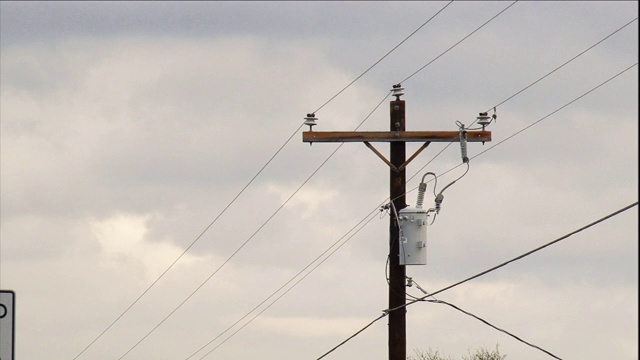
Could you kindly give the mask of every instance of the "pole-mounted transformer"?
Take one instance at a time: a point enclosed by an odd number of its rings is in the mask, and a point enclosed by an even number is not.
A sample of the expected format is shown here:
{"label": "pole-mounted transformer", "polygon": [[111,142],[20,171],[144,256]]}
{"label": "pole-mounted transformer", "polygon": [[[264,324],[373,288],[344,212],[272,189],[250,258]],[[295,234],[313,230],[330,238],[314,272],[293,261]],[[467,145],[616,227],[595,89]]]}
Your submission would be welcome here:
{"label": "pole-mounted transformer", "polygon": [[428,213],[428,209],[407,207],[399,211],[400,233],[400,265],[427,265],[426,257],[427,253],[426,248],[427,239]]}

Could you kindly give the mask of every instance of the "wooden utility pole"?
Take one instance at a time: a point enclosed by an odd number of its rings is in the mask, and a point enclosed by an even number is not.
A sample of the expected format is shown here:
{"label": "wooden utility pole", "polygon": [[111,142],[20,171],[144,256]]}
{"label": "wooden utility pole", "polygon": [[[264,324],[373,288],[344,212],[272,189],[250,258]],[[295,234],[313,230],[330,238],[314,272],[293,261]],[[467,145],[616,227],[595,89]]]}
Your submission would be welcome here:
{"label": "wooden utility pole", "polygon": [[[390,212],[389,239],[389,309],[396,309],[389,312],[388,346],[389,352],[389,360],[406,360],[406,306],[406,277],[405,266],[400,264],[400,244],[397,212],[406,207],[406,166],[423,150],[432,142],[460,142],[460,131],[405,131],[405,101],[400,99],[403,93],[399,83],[393,87],[396,98],[390,102],[390,132],[316,132],[311,130],[315,124],[315,114],[308,114],[305,124],[310,126],[310,131],[303,132],[303,142],[362,142],[387,164],[390,169],[390,199],[393,208]],[[480,142],[491,141],[491,131],[466,131],[467,142]],[[372,146],[370,142],[390,142],[390,157],[388,161],[377,149]],[[407,160],[406,155],[406,142],[423,142],[424,144]]]}
{"label": "wooden utility pole", "polygon": [[[393,205],[390,218],[389,233],[389,292],[388,297],[390,310],[406,304],[406,277],[405,266],[399,265],[400,243],[400,237],[397,218],[397,212],[406,207],[406,167],[402,167],[406,160],[406,150],[405,141],[390,142],[390,161],[393,166],[390,169],[390,200]],[[388,333],[389,360],[406,360],[406,307],[389,312]],[[390,131],[396,133],[405,132],[405,100],[399,100],[399,95],[396,100],[390,102]]]}

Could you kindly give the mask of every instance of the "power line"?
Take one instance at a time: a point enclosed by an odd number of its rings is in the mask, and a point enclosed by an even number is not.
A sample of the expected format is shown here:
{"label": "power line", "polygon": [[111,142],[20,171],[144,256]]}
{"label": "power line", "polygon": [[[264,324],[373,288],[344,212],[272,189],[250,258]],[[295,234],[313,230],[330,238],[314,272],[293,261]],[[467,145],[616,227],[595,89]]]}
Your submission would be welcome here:
{"label": "power line", "polygon": [[540,78],[527,86],[499,103],[491,108],[486,111],[488,111],[501,105],[505,103],[518,95],[534,85],[544,79],[558,70],[571,62],[584,54],[598,45],[614,35],[638,19],[637,17],[630,21],[619,28],[613,32],[589,47],[573,57],[561,65],[557,67],[550,72]]}
{"label": "power line", "polygon": [[[605,84],[609,81],[618,76],[626,71],[632,67],[630,67],[616,75],[603,83],[594,88],[588,92],[579,97],[575,99],[571,102],[560,108],[547,116],[547,117],[552,115],[556,113],[558,111],[571,104],[575,101],[576,101],[582,97],[585,96],[599,87]],[[249,322],[245,324],[239,329],[226,339],[225,338],[225,342],[239,331],[250,323],[250,320]],[[546,75],[529,86],[527,88],[536,83],[540,81],[551,74],[552,73],[556,71],[557,69]],[[223,334],[224,334],[224,332],[218,336],[196,352],[196,353],[200,351],[205,347],[207,346],[216,339]],[[544,120],[544,118],[535,122],[529,126],[527,128],[532,126],[543,120]],[[218,347],[222,345],[222,343],[205,355],[203,358],[205,357]],[[304,279],[305,278],[302,278],[288,290],[287,291],[291,290],[295,285]],[[263,309],[262,311],[255,316],[252,320],[254,319],[267,309]],[[305,277],[309,274],[316,268],[321,264],[322,263],[320,263],[306,275],[305,276]],[[511,136],[510,138],[525,130],[526,130],[526,128]],[[526,90],[526,88],[525,88],[514,95],[514,96]],[[592,48],[604,40],[604,39],[599,42],[591,47]],[[513,96],[509,98],[501,103],[501,104],[512,98],[513,98]],[[280,297],[273,302],[269,306],[273,305]],[[265,300],[265,301],[272,297],[275,293]],[[247,316],[250,314],[246,314],[241,320]],[[301,273],[298,273],[294,278],[298,276]],[[250,313],[254,311],[256,309],[254,308]],[[237,321],[232,327],[238,323]],[[531,345],[537,348],[539,348],[534,345]],[[548,353],[552,356],[554,356],[555,355]],[[510,333],[511,336],[517,337],[511,334]],[[196,354],[194,352],[194,354],[190,356],[190,357]],[[264,303],[263,301],[259,306]],[[230,329],[230,328],[226,330],[225,331],[225,332]],[[545,350],[541,349],[541,350],[546,352]],[[588,49],[583,52],[583,53],[587,51]],[[474,157],[481,155],[479,154]],[[330,247],[327,251],[332,248]],[[576,58],[575,56],[572,60]],[[292,278],[289,282],[293,280]],[[349,340],[348,338],[345,342]],[[337,249],[333,251],[337,251]],[[304,271],[306,268],[302,270]],[[280,296],[282,297],[284,294]],[[613,35],[612,33],[610,36]],[[360,331],[364,331],[364,328],[363,330]],[[368,324],[367,328],[369,326]],[[505,332],[502,330],[501,330],[501,331]],[[339,344],[338,348],[340,346]],[[278,291],[280,290],[279,288]]]}
{"label": "power line", "polygon": [[[549,76],[568,64],[583,55],[590,50],[594,48],[602,43],[632,23],[638,20],[637,16],[636,18],[630,21],[597,42],[573,57],[559,66],[544,75],[517,92],[508,97],[504,100],[495,105],[486,111],[488,111],[504,104]],[[449,143],[435,156],[427,163],[418,170],[413,176],[408,179],[408,181],[412,179],[417,175],[451,145],[454,143]]]}
{"label": "power line", "polygon": [[[78,358],[96,342],[107,332],[146,295],[165,274],[173,267],[217,221],[226,211],[244,192],[299,131],[303,125],[301,124],[265,164],[260,169],[254,176],[214,219],[191,243],[136,299],[111,323],[90,343],[77,355],[74,358],[74,360]],[[415,30],[366,70],[322,105],[314,112],[317,112],[353,84],[415,34],[449,6],[454,1],[452,0],[442,8]],[[481,28],[501,14],[517,2],[516,0],[512,4],[490,19],[478,28],[431,61],[422,67],[404,80],[402,82],[406,81],[452,49]]]}
{"label": "power line", "polygon": [[451,50],[468,38],[499,16],[518,2],[518,0],[516,0],[504,9],[485,22],[480,26],[470,33],[457,42],[445,51],[429,62],[407,77],[403,80],[398,83],[403,83],[407,81],[432,63]]}
{"label": "power line", "polygon": [[[618,77],[632,68],[638,65],[638,63],[635,63],[616,74],[612,76],[603,82],[567,103],[553,111],[547,115],[535,121],[527,126],[516,132],[507,137],[475,155],[469,158],[471,160],[476,158],[509,140],[555,114],[591,93],[606,84]],[[462,165],[464,163],[461,163],[450,169],[438,175],[441,176],[450,172]],[[410,190],[411,191],[415,190],[417,187]]]}
{"label": "power line", "polygon": [[[159,281],[186,253],[208,230],[221,216],[253,182],[260,174],[272,161],[290,141],[295,136],[302,126],[301,124],[294,132],[276,152],[263,166],[249,182],[245,186],[217,216],[176,259],[141,295],[103,331],[88,345],[73,359],[77,359],[99,339],[118,321]],[[637,17],[614,32],[590,47],[563,64],[549,73],[500,103],[496,106],[503,104],[551,74],[575,59],[588,51],[602,42],[633,22],[637,20]],[[434,59],[404,80],[403,82],[407,80],[432,63],[467,38],[508,9],[518,1],[516,1],[510,5],[471,33]],[[472,158],[476,157],[507,140],[548,117],[552,115],[556,112],[571,104],[574,101],[576,101],[583,96],[596,89],[597,87],[590,91],[575,99],[570,103],[532,124],[518,132],[512,135],[508,138],[478,154]],[[427,24],[434,17],[446,8],[451,2],[450,2],[436,14],[389,52],[385,57],[388,55],[421,28]],[[605,82],[607,82],[638,64],[636,63]],[[428,165],[432,161],[446,149],[451,144],[449,144],[429,162],[422,169]],[[363,75],[384,58],[384,57],[353,81],[350,85]],[[252,236],[247,242],[260,231],[262,227],[266,225],[266,221]],[[247,243],[245,243],[230,257],[233,257]],[[220,268],[218,268],[211,276],[215,275]],[[193,294],[193,293],[184,301],[186,302]],[[267,220],[268,223],[275,213]],[[196,289],[197,292],[204,283]],[[134,348],[131,348],[123,357],[129,352]],[[291,196],[294,196],[300,188]],[[443,174],[455,169],[453,168]],[[221,267],[225,265],[229,258]],[[604,83],[598,86],[598,87],[604,85]],[[179,308],[184,302],[177,307]],[[346,88],[340,91],[343,92]],[[207,282],[210,278],[204,281]],[[316,173],[314,172],[311,176],[312,176]],[[288,201],[292,198],[290,197],[287,201]],[[324,107],[328,102],[323,105]],[[334,154],[332,153],[329,158]],[[305,181],[302,186],[307,182]],[[276,213],[280,210],[279,208]]]}
{"label": "power line", "polygon": [[373,320],[365,326],[349,337],[324,354],[317,358],[317,360],[319,360],[325,357],[342,346],[349,341],[364,331],[376,322],[381,319],[387,316],[388,314],[389,313],[384,313],[377,318]]}
{"label": "power line", "polygon": [[[212,273],[176,307],[165,317],[136,343],[118,359],[122,359],[134,349],[156,330],[181,307],[212,278],[236,255],[272,220],[284,207],[311,179],[333,156],[341,147],[341,143],[307,178],[270,216],[266,219],[250,237],[246,240]],[[389,91],[380,102],[375,107],[364,120],[360,123],[356,129],[360,127],[377,109],[386,99],[390,93]]]}
{"label": "power line", "polygon": [[315,113],[321,110],[325,106],[338,96],[353,84],[389,55],[399,47],[411,37],[426,25],[433,19],[448,7],[454,0],[451,0],[443,7],[431,17],[410,34],[404,39],[389,51],[381,58],[368,68],[361,74],[339,91],[323,104],[316,110],[313,112]]}
{"label": "power line", "polygon": [[276,211],[269,216],[248,239],[243,242],[229,257],[194,290],[177,306],[154,327],[146,334],[132,347],[119,358],[119,360],[124,358],[129,353],[141,343],[156,330],[170,317],[180,308],[198,291],[212,278],[236,255],[265,227],[268,224],[280,211],[324,165],[337,151],[340,147],[339,145],[330,155],[286,200],[280,205]]}
{"label": "power line", "polygon": [[[215,218],[167,268],[111,323],[95,338],[77,355],[72,359],[75,360],[78,358],[105,334],[149,292],[164,275],[170,270],[217,221],[226,211],[244,192],[300,130],[304,124],[300,124],[292,134],[239,192],[235,196]],[[320,110],[358,80],[389,55],[426,25],[434,18],[447,8],[453,1],[452,0],[410,34],[382,57],[326,102],[318,108],[315,112]]]}
{"label": "power line", "polygon": [[[562,360],[558,357],[554,355],[550,352],[538,346],[524,340],[517,336],[512,333],[498,327],[490,323],[486,320],[478,316],[460,308],[448,302],[437,299],[432,295],[425,290],[413,279],[408,277],[408,282],[407,287],[409,287],[413,284],[426,295],[433,298],[421,300],[422,301],[433,303],[444,304],[449,306],[467,315],[472,317],[497,330],[504,333],[525,344],[532,347],[537,349],[557,359]],[[409,295],[412,299],[417,299],[416,297]]]}
{"label": "power line", "polygon": [[379,320],[387,316],[390,312],[405,308],[417,302],[423,301],[427,298],[435,295],[487,274],[498,269],[532,254],[561,241],[569,237],[589,228],[609,219],[633,207],[638,205],[638,201],[622,208],[604,217],[550,242],[491,268],[456,283],[424,296],[416,299],[405,304],[391,309],[387,309],[383,311],[383,314],[376,318],[352,335],[323,355],[316,360],[319,360],[337,349],[361,333]]}
{"label": "power line", "polygon": [[[548,117],[554,114],[560,110],[568,106],[574,102],[605,84],[614,78],[620,75],[629,69],[634,66],[631,66],[623,71],[597,86],[586,93],[575,99],[569,103],[560,108],[543,118],[533,123],[524,129],[512,135],[506,139],[503,141],[505,141],[515,136],[525,130],[538,123]],[[189,357],[189,358],[193,356],[198,352],[200,351],[218,338],[231,328],[236,325],[236,324],[247,316],[252,312],[256,309],[255,308],[252,310],[235,323],[229,328],[219,335],[193,354]],[[321,261],[321,263],[317,265],[310,271],[304,276],[306,277],[320,265],[323,263]],[[235,332],[228,338],[225,341],[225,342],[243,328],[249,324],[247,322],[242,328]],[[268,300],[270,298],[276,294],[274,293],[257,306],[258,307]],[[301,281],[305,278],[304,277],[301,279],[292,286],[287,292],[291,290],[294,287]],[[370,116],[380,105],[385,98],[386,100],[386,95],[385,97],[376,107],[369,115]],[[359,222],[356,226],[364,221],[371,213],[369,213],[369,214],[365,216],[366,217]],[[430,160],[429,163],[435,159],[439,154],[447,148],[445,147],[442,151],[435,156],[434,159]],[[267,309],[265,309],[262,311],[252,319],[249,323],[258,316],[264,311]],[[483,152],[473,157],[474,158],[481,155],[482,154],[490,149],[490,148]],[[205,355],[206,356],[222,344],[222,343]],[[300,274],[300,273],[296,274],[287,284]],[[456,168],[458,167],[456,166],[443,174],[447,173],[451,171]],[[324,254],[332,248],[335,244],[334,242],[334,245],[333,245],[322,254]],[[276,301],[280,299],[280,297],[273,302],[268,306],[271,306]],[[304,268],[301,272],[308,268],[311,264],[308,265],[308,266]],[[358,127],[362,125],[366,119],[362,121]],[[332,254],[339,249],[339,247],[331,253]],[[282,289],[283,288],[281,288],[276,291],[276,293]],[[415,177],[415,175],[411,177],[411,178]],[[342,238],[338,240],[339,242]],[[415,174],[417,175],[419,172]],[[384,201],[388,200],[388,198]],[[286,283],[285,285],[282,286],[286,286]],[[347,234],[349,233],[348,231]],[[314,260],[315,261],[318,259]]]}
{"label": "power line", "polygon": [[[326,250],[313,261],[292,278],[279,289],[274,293],[257,306],[259,307],[261,305],[273,296],[285,286],[292,281],[301,273],[309,267],[323,255],[327,253],[330,249],[338,243],[352,231],[361,223],[366,219],[368,215],[363,219],[337,241]],[[386,100],[390,93],[389,91],[378,104],[374,108],[360,123],[356,128],[356,130],[366,122],[366,121],[382,104]],[[307,180],[308,181],[333,155],[342,147],[341,143],[323,162],[316,170]],[[255,308],[235,323],[229,328],[205,345],[203,348],[207,346],[214,341],[228,330],[255,310]],[[327,257],[327,258],[337,251],[344,243],[343,243]],[[308,274],[293,285],[291,288],[295,287],[301,280],[305,278]],[[189,357],[193,357],[196,353],[202,350],[201,348]],[[316,265],[309,273],[316,269],[320,265]],[[326,259],[319,263],[322,264]],[[280,298],[279,297],[276,301]]]}
{"label": "power line", "polygon": [[565,235],[550,242],[516,257],[491,268],[466,279],[425,296],[396,308],[387,310],[386,312],[394,311],[400,308],[406,307],[412,304],[425,299],[430,296],[435,295],[484,275],[530,255],[534,253],[559,242],[600,223],[605,221],[638,205],[637,201],[620,209],[593,222]]}
{"label": "power line", "polygon": [[[605,84],[614,78],[620,75],[634,66],[632,66],[628,68],[614,76],[608,80],[602,83],[596,87],[585,93],[579,97],[575,99],[571,102],[558,109],[545,117],[533,123],[524,129],[510,136],[506,139],[503,141],[505,141],[515,136],[525,130],[538,123],[548,117],[554,114],[560,110],[568,106],[579,99],[600,87],[601,86]],[[291,287],[288,291],[292,289],[295,286],[301,281],[305,278],[302,278]],[[321,263],[320,263],[311,270],[305,277],[309,275],[312,271],[316,269]],[[429,163],[435,159],[435,157],[436,157],[446,149],[446,147],[432,159],[429,162]],[[217,337],[208,343],[205,347],[215,340],[220,336],[225,333],[223,332],[222,334],[218,335],[218,337]],[[370,213],[366,215],[364,219],[361,220],[359,224],[366,219],[366,217],[370,216],[371,213]],[[443,173],[444,174],[445,174],[451,171],[456,168],[457,168],[457,166]],[[490,149],[490,148],[483,152],[473,157],[474,158],[481,155],[482,154]],[[335,245],[336,244],[334,244],[326,250],[323,254],[325,253]],[[416,176],[419,172],[412,176],[412,178]],[[250,314],[246,314],[243,318],[244,318]],[[388,199],[388,197],[383,203],[390,199]],[[338,250],[336,248],[332,254],[336,251]],[[232,336],[236,334],[238,332],[236,331]],[[248,325],[248,323],[244,325],[243,326],[243,327]],[[196,353],[202,350],[202,347],[201,349],[196,352]],[[194,354],[190,356],[190,357],[196,354],[194,352]],[[363,121],[359,124],[362,125]],[[299,274],[295,276],[294,277],[294,278],[298,276]],[[274,295],[273,293],[269,298]],[[237,322],[232,325],[233,327]],[[228,338],[224,341],[226,341],[230,338]],[[255,309],[250,312],[250,313],[254,311]],[[290,281],[291,281],[294,279],[292,278]],[[265,301],[266,301],[269,299],[267,298]],[[227,332],[225,331],[230,330],[228,329],[224,331]],[[277,301],[280,297],[279,298],[275,300]],[[273,305],[273,303],[270,305],[269,306]],[[379,206],[376,207],[376,208],[377,209]],[[306,268],[302,270],[304,271]],[[260,304],[260,305],[264,303],[264,302]],[[252,320],[256,318],[254,316],[254,318]],[[212,351],[215,350],[214,348]],[[379,103],[378,106],[380,105]],[[369,116],[371,115],[370,113]],[[278,291],[280,290],[279,288]],[[219,346],[222,344],[218,345]],[[207,355],[209,354],[208,352]]]}
{"label": "power line", "polygon": [[548,351],[536,345],[526,341],[515,335],[490,323],[484,319],[481,318],[452,304],[441,300],[420,300],[432,303],[444,304],[449,306],[467,315],[472,317],[497,330],[504,333],[525,344],[529,346],[539,350],[556,359],[562,360],[562,359]]}
{"label": "power line", "polygon": [[544,120],[562,110],[577,101],[594,91],[626,72],[632,68],[638,65],[638,63],[635,63],[606,80],[590,90],[586,92],[574,99],[557,109],[545,116],[513,134],[472,157],[470,158],[473,159],[492,149],[528,129]]}
{"label": "power line", "polygon": [[[78,358],[96,342],[107,332],[136,304],[152,289],[155,285],[193,246],[217,221],[226,211],[244,192],[262,172],[299,131],[303,127],[302,123],[276,152],[261,168],[254,176],[232,200],[227,205],[216,217],[169,266],[169,267],[160,274],[158,278],[149,285],[117,318],[77,355],[72,359],[74,360]],[[452,0],[409,35],[381,58],[325,103],[315,112],[317,112],[354,83],[405,42],[440,13],[454,1]]]}
{"label": "power line", "polygon": [[[287,285],[312,265],[316,263],[316,265],[284,292],[268,305],[232,334],[215,347],[199,359],[203,359],[214,351],[235,335],[273,305],[307,277],[343,246],[348,242],[377,216],[375,213],[376,216],[371,217],[365,222],[366,217],[357,224],[336,242],[310,263],[284,285],[239,320],[197,351],[186,359],[187,360],[210,344],[246,317]],[[346,236],[358,226],[361,227],[354,232],[344,241],[338,245]],[[317,261],[324,255],[335,246],[335,248],[328,255],[318,262]],[[368,214],[367,217],[376,212],[375,210]]]}
{"label": "power line", "polygon": [[202,237],[218,220],[227,210],[244,192],[273,160],[291,140],[298,132],[302,128],[303,124],[301,124],[284,143],[271,157],[250,180],[221,211],[190,244],[154,281],[110,324],[90,343],[77,355],[72,359],[74,360],[78,358],[105,334],[134,306],[163,278],[166,273],[172,269],[175,265]]}
{"label": "power line", "polygon": [[[543,120],[547,118],[556,113],[562,109],[570,105],[574,102],[585,96],[603,85],[607,83],[615,78],[628,70],[635,65],[633,65],[615,75],[604,82],[593,88],[591,90],[576,98],[572,101],[566,104],[560,108],[551,113],[545,117],[533,123],[525,128],[510,136],[506,139],[503,142],[517,135],[527,129],[533,126]],[[492,148],[489,148],[483,152],[473,157],[474,158],[479,156],[490,149]],[[457,166],[453,168],[446,172],[444,173],[446,173],[456,168],[457,168]],[[318,265],[307,274],[307,275],[312,271],[320,265]],[[444,152],[444,148],[441,152],[436,155],[436,158],[443,150]],[[369,213],[365,218],[370,215],[372,213]],[[299,283],[302,279],[301,280],[296,283],[296,284]],[[429,163],[434,160],[432,159]],[[362,223],[363,220],[358,224]],[[292,286],[289,290],[294,287]],[[387,197],[387,199],[385,201],[389,199]],[[337,251],[337,249],[333,251]],[[246,326],[247,324],[243,325]],[[416,175],[412,176],[415,177],[415,176]],[[330,246],[329,250],[331,248]],[[422,300],[424,300],[423,298]],[[446,150],[446,147],[445,148]],[[295,287],[295,284],[294,285]],[[255,317],[254,318],[255,320]],[[235,333],[234,334],[235,336]]]}

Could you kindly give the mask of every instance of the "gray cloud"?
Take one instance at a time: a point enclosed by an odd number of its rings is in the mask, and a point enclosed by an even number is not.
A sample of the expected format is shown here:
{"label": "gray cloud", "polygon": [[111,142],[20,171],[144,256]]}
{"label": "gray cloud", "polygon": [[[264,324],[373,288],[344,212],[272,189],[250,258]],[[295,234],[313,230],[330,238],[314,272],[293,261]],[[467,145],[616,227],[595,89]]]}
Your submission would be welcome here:
{"label": "gray cloud", "polygon": [[[305,114],[319,107],[442,6],[433,2],[348,2],[40,3],[2,2],[1,108],[2,144],[2,288],[15,289],[20,303],[18,348],[23,358],[72,358],[104,330],[212,221],[298,127]],[[118,358],[219,268],[245,241],[249,243],[162,326],[130,354],[131,358],[185,358],[269,296],[374,210],[388,195],[388,168],[362,144],[345,144],[281,210],[277,210],[338,145],[302,144],[299,132],[245,192],[159,283],[81,358]],[[447,191],[442,211],[429,231],[428,266],[408,268],[408,274],[431,292],[548,242],[638,199],[637,67],[472,161],[469,173]],[[565,357],[637,359],[637,208],[628,212],[485,277],[442,294],[445,298]],[[405,83],[408,129],[456,130],[455,120],[470,124],[477,113],[501,102],[637,16],[636,2],[521,2]],[[381,313],[386,304],[385,262],[387,254],[388,216],[378,212],[366,227],[281,300],[213,354],[222,358],[270,357],[296,359],[320,355]],[[376,107],[391,84],[407,77],[506,6],[503,2],[456,3],[318,113],[317,131],[352,130]],[[637,22],[500,107],[490,144],[469,144],[469,155],[476,155],[543,118],[637,61]],[[455,356],[474,346],[499,344],[502,352],[513,358],[541,359],[547,357],[447,308],[429,303],[409,307],[409,348],[433,348]],[[432,144],[409,166],[408,174],[438,173],[438,190],[461,174],[459,148],[455,143],[429,162],[447,144]],[[386,351],[386,319],[337,351],[334,358],[384,358]],[[362,127],[382,131],[388,127],[388,98]],[[416,192],[409,193],[406,202],[415,203]]]}

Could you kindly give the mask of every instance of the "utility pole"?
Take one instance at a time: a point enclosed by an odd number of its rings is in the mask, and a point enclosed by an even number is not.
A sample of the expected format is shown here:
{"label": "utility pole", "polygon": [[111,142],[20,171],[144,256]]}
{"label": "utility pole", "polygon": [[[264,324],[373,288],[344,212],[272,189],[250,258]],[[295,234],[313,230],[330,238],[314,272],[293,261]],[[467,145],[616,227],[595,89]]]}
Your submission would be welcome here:
{"label": "utility pole", "polygon": [[[397,214],[400,210],[406,207],[406,167],[402,167],[406,160],[406,146],[404,141],[390,142],[390,159],[392,166],[390,170],[390,198],[393,208],[390,212],[389,239],[389,292],[388,297],[390,310],[406,304],[406,272],[405,266],[399,264],[400,242]],[[389,312],[388,333],[389,360],[406,360],[406,307]],[[390,102],[390,131],[396,133],[405,132],[405,101],[396,96],[396,100]]]}
{"label": "utility pole", "polygon": [[[362,142],[390,167],[390,199],[392,208],[390,212],[389,237],[389,309],[388,338],[389,360],[406,360],[406,293],[406,273],[405,265],[400,265],[400,233],[397,216],[399,211],[407,206],[406,201],[406,168],[409,163],[432,142],[460,142],[460,131],[406,131],[405,106],[405,101],[399,98],[404,95],[402,86],[398,84],[393,86],[393,95],[397,99],[390,101],[390,132],[384,132],[371,131],[365,132],[322,132],[312,131],[312,127],[316,125],[315,114],[307,114],[305,124],[309,126],[309,131],[303,132],[303,142]],[[482,131],[466,131],[466,142],[480,142],[491,141],[491,131],[484,131],[484,126]],[[370,142],[390,142],[390,160],[387,160]],[[422,146],[407,160],[406,155],[406,142],[423,142]]]}

